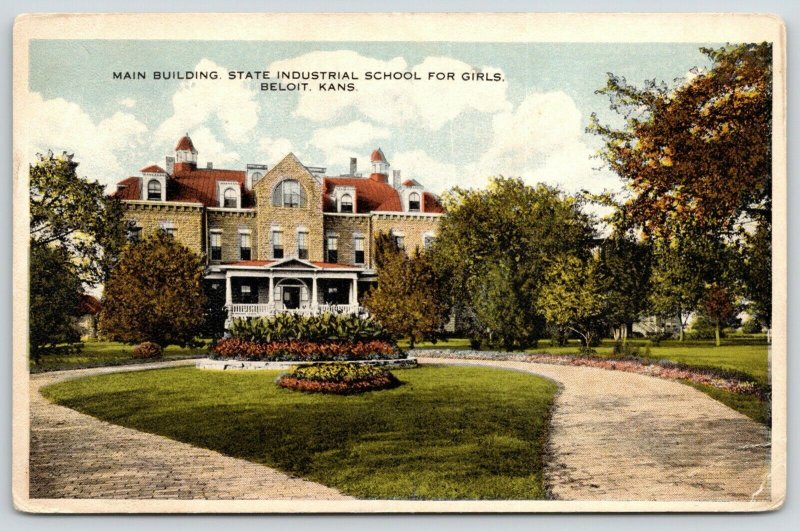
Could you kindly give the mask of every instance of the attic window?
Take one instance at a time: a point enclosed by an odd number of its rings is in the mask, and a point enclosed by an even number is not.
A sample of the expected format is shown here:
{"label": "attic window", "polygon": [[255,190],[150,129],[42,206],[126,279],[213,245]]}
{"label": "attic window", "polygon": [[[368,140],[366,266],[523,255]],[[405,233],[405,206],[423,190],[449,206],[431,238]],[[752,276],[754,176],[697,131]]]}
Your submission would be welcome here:
{"label": "attic window", "polygon": [[345,213],[353,213],[353,204],[351,195],[345,194],[341,197],[340,204],[340,212]]}
{"label": "attic window", "polygon": [[237,208],[237,195],[236,191],[232,188],[225,189],[223,197],[224,197],[223,208]]}
{"label": "attic window", "polygon": [[148,192],[147,199],[151,201],[157,201],[161,200],[161,183],[157,180],[153,179],[148,182]]}
{"label": "attic window", "polygon": [[420,195],[416,192],[412,192],[409,196],[409,205],[408,210],[412,212],[420,212]]}
{"label": "attic window", "polygon": [[300,208],[305,207],[306,203],[305,193],[299,182],[295,180],[284,180],[277,185],[273,193],[273,198],[272,202],[273,206],[292,208]]}

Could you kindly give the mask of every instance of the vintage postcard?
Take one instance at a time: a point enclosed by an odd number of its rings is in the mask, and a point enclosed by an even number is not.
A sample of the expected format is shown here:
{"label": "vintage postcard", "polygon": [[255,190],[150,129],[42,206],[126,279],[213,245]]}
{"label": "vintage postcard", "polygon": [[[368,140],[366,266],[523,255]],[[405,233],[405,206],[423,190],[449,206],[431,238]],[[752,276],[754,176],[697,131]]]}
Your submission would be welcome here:
{"label": "vintage postcard", "polygon": [[20,16],[14,28],[14,500],[17,510],[35,512],[560,512],[769,511],[782,506],[786,488],[786,48],[783,22],[771,15],[502,14],[45,14]]}

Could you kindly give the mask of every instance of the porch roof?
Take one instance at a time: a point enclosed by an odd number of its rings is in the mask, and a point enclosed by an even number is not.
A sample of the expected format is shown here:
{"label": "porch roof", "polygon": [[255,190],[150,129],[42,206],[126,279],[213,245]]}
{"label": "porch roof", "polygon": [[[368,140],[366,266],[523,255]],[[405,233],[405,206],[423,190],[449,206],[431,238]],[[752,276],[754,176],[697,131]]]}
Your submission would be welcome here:
{"label": "porch roof", "polygon": [[342,270],[359,271],[364,268],[345,264],[303,260],[295,258],[289,258],[282,260],[245,260],[233,262],[225,262],[220,265],[224,268],[241,268],[272,269],[315,269]]}

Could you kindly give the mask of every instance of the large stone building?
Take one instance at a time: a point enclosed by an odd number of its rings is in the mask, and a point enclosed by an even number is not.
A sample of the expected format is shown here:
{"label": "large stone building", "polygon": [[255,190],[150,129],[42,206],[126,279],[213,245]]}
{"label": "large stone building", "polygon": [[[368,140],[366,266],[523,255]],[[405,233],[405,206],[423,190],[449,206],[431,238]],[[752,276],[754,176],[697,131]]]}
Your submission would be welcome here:
{"label": "large stone building", "polygon": [[265,315],[283,311],[314,313],[327,310],[360,313],[359,298],[374,280],[372,241],[379,232],[390,234],[401,248],[412,250],[428,246],[436,234],[443,210],[436,197],[414,180],[401,181],[399,170],[392,170],[380,147],[370,157],[371,175],[357,175],[357,159],[351,159],[349,175],[325,176],[325,168],[304,166],[291,152],[272,168],[249,163],[244,171],[197,167],[197,151],[187,133],[177,144],[174,157],[167,157],[164,168],[154,165],[143,168],[139,174],[119,182],[115,195],[126,205],[126,217],[132,221],[131,239],[136,239],[160,229],[170,233],[182,244],[206,257],[208,289],[223,291],[230,318]]}

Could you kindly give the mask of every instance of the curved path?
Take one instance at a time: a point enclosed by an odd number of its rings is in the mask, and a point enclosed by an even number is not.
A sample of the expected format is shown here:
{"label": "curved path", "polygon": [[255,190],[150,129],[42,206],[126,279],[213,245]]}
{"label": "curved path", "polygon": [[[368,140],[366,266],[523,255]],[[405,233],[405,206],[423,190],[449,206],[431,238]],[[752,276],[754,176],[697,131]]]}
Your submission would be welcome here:
{"label": "curved path", "polygon": [[348,498],[335,490],[319,484],[292,477],[271,468],[158,436],[115,425],[49,402],[38,392],[41,387],[67,379],[105,373],[193,365],[195,360],[143,365],[63,371],[31,375],[29,388],[31,424],[29,498],[177,499],[308,499],[327,500]]}
{"label": "curved path", "polygon": [[545,479],[553,497],[562,500],[666,501],[769,501],[770,433],[768,429],[687,385],[643,375],[594,368],[519,362],[429,358],[418,358],[419,362],[436,364],[482,365],[533,373],[559,382],[561,389],[555,401]]}

